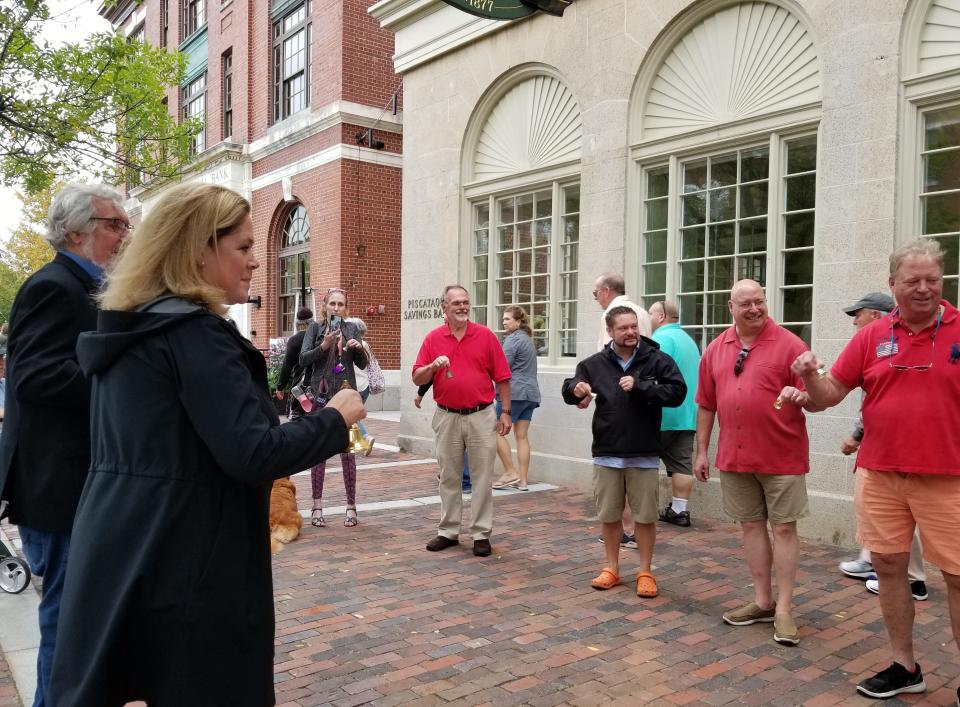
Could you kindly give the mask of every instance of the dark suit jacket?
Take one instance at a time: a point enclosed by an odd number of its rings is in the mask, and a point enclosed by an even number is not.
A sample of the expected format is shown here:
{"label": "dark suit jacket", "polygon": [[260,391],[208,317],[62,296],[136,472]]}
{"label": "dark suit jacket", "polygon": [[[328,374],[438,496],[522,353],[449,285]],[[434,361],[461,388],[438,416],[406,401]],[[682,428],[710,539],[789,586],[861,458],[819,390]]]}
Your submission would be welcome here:
{"label": "dark suit jacket", "polygon": [[46,532],[69,532],[90,463],[90,385],[78,366],[76,347],[79,333],[96,329],[98,309],[92,297],[98,285],[82,267],[65,255],[58,253],[53,260],[30,277],[19,290],[11,310],[6,375],[5,417],[0,445],[0,496],[9,500],[11,522]]}

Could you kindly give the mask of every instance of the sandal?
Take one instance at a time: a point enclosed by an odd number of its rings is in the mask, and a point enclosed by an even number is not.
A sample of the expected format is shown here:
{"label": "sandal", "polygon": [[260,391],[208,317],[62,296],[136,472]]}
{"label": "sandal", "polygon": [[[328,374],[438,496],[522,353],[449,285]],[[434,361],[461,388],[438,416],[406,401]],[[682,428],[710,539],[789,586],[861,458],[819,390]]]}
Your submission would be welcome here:
{"label": "sandal", "polygon": [[515,477],[515,478],[508,480],[501,479],[493,484],[492,488],[500,490],[510,488],[516,488],[519,483],[519,477]]}
{"label": "sandal", "polygon": [[346,510],[344,522],[344,527],[354,527],[358,525],[358,521],[357,512],[356,508],[347,508]]}
{"label": "sandal", "polygon": [[598,576],[591,581],[591,585],[594,589],[601,590],[607,590],[616,586],[620,581],[619,575],[610,568],[604,568]]}
{"label": "sandal", "polygon": [[642,572],[637,575],[636,586],[636,592],[638,597],[651,598],[658,596],[658,588],[657,583],[653,575],[648,572]]}
{"label": "sandal", "polygon": [[315,527],[327,527],[323,516],[322,508],[316,507],[311,510],[311,524]]}

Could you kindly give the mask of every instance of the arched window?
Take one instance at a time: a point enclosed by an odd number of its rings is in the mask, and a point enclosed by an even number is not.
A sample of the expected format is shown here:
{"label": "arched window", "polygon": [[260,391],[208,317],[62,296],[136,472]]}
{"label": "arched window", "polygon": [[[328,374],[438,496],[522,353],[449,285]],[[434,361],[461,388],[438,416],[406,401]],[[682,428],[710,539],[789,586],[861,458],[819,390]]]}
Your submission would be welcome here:
{"label": "arched window", "polygon": [[938,240],[946,253],[943,297],[955,304],[960,296],[960,157],[960,0],[915,0],[906,13],[901,45],[903,97],[900,173],[900,210],[899,237],[905,241],[921,235]]}
{"label": "arched window", "polygon": [[812,36],[789,0],[778,2],[705,3],[664,32],[649,54],[635,86],[630,116],[633,198],[627,249],[639,264],[638,276],[645,306],[666,298],[679,303],[681,324],[703,348],[731,323],[727,302],[734,281],[751,277],[765,287],[772,316],[810,344],[811,340],[818,125],[820,116],[820,65]]}
{"label": "arched window", "polygon": [[297,309],[306,303],[310,285],[310,259],[309,252],[310,228],[306,208],[301,204],[297,204],[287,215],[282,229],[279,254],[279,284],[278,291],[279,299],[278,316],[280,327],[279,336],[289,336],[295,332],[295,317]]}
{"label": "arched window", "polygon": [[576,320],[579,240],[581,124],[579,105],[562,81],[547,67],[527,65],[500,82],[480,102],[466,140],[464,172],[464,192],[469,205],[469,242],[464,250],[470,257],[464,264],[472,290],[475,320],[499,331],[505,306],[516,303],[527,310],[538,354],[552,361],[576,355]]}

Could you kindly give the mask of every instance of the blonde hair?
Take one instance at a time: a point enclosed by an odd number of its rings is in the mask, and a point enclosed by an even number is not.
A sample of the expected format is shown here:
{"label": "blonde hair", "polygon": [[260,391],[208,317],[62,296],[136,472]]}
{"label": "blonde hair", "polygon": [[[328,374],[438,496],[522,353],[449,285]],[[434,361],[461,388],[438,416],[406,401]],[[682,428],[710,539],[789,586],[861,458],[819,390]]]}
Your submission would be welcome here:
{"label": "blonde hair", "polygon": [[214,312],[223,315],[227,309],[224,303],[225,293],[205,280],[201,272],[204,248],[211,245],[216,251],[218,240],[232,232],[250,213],[250,205],[243,197],[228,189],[217,185],[192,183],[174,186],[153,206],[133,237],[127,243],[108,274],[107,285],[99,299],[103,309],[130,311],[166,294],[173,294],[189,300],[203,303]]}

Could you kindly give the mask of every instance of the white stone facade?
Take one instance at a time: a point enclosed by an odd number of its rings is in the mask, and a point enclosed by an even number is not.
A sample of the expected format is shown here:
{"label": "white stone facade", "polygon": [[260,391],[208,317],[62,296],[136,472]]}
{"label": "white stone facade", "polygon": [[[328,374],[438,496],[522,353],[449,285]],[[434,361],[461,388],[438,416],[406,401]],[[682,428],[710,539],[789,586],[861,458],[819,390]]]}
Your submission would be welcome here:
{"label": "white stone facade", "polygon": [[[526,180],[539,185],[576,175],[580,185],[576,358],[542,359],[539,372],[543,400],[531,427],[531,478],[590,486],[589,415],[563,404],[558,392],[577,360],[595,351],[600,312],[591,295],[593,280],[605,270],[624,272],[628,295],[638,300],[645,290],[641,250],[643,169],[650,163],[669,165],[673,181],[686,155],[707,154],[771,136],[771,163],[793,134],[816,136],[816,202],[813,258],[811,348],[831,362],[854,330],[841,308],[866,292],[886,289],[888,254],[896,244],[921,233],[922,121],[927,108],[960,104],[960,3],[956,0],[771,0],[767,4],[718,0],[576,0],[561,19],[540,14],[508,24],[476,19],[434,0],[383,0],[370,11],[397,36],[396,68],[404,74],[403,254],[402,301],[438,296],[446,283],[471,281],[472,195],[505,193],[530,175],[478,186],[473,180],[474,143],[487,118],[485,100],[524,71],[558,76],[578,104],[582,135],[578,159],[559,163]],[[800,524],[803,535],[853,545],[852,460],[839,454],[839,445],[851,428],[858,395],[839,407],[807,418],[811,441],[810,518]],[[652,84],[673,92],[661,69],[664,58],[686,41],[689,52],[710,52],[699,59],[702,73],[726,71],[720,63],[734,61],[735,85],[745,84],[745,72],[774,76],[765,100],[696,109],[701,116],[685,127],[648,121],[644,112]],[[794,39],[778,39],[768,55],[731,59],[725,43],[737,41],[727,25],[712,29],[701,22],[720,13],[740,11],[753,4],[753,11],[776,11],[796,24],[797,55],[783,58]],[[432,403],[415,410],[409,373],[422,338],[440,320],[411,318],[403,323],[401,429],[405,445],[430,451]],[[721,517],[718,484],[696,485],[691,507],[693,514]],[[685,90],[703,105],[718,79],[708,76],[703,87]],[[668,262],[668,296],[677,292],[674,259]],[[777,254],[771,250],[767,268],[771,279],[777,275]],[[765,32],[781,19],[750,19]],[[671,206],[670,229],[677,230],[677,212]],[[748,29],[744,35],[750,42],[761,32]],[[804,85],[792,88],[792,77],[804,78]],[[728,90],[761,93],[765,87]],[[767,292],[774,306],[779,295]]]}

